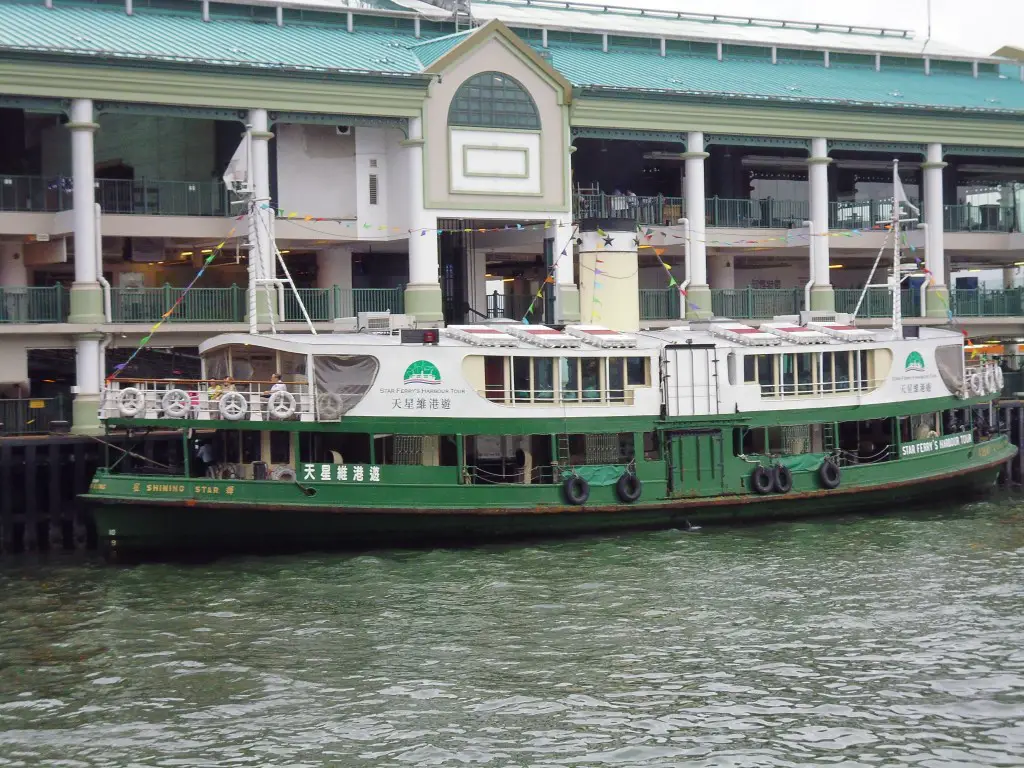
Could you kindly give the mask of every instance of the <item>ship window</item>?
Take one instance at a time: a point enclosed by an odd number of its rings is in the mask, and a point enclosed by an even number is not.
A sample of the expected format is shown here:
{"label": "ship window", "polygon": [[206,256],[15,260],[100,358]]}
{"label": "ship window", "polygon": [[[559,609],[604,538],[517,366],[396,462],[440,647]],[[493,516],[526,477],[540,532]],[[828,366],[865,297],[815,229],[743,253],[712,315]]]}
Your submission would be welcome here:
{"label": "ship window", "polygon": [[589,400],[601,399],[601,388],[600,373],[602,358],[580,358],[580,373],[584,399]]}
{"label": "ship window", "polygon": [[851,382],[850,365],[850,359],[849,352],[834,352],[835,376],[836,391],[849,391]]}
{"label": "ship window", "polygon": [[534,396],[536,401],[551,401],[554,397],[554,359],[549,357],[535,357],[533,360],[533,380]]}
{"label": "ship window", "polygon": [[370,435],[365,433],[303,432],[299,433],[298,458],[299,463],[327,463],[340,465],[373,464],[370,448]]}
{"label": "ship window", "polygon": [[485,395],[489,400],[503,402],[505,398],[505,362],[507,358],[496,356],[485,356],[484,361],[484,379]]}
{"label": "ship window", "polygon": [[745,355],[743,359],[744,361],[744,377],[743,379],[744,383],[754,383],[757,379],[756,371],[757,367],[757,359],[761,356],[749,355]]}
{"label": "ship window", "polygon": [[821,388],[823,392],[834,392],[833,353],[829,352],[821,353],[821,372],[820,374]]}
{"label": "ship window", "polygon": [[368,355],[315,355],[314,360],[314,373],[317,395],[316,404],[318,420],[335,420],[355,407],[371,388],[378,372],[379,364],[376,358]]}
{"label": "ship window", "polygon": [[625,394],[624,388],[625,366],[625,362],[623,358],[608,358],[608,399],[612,402],[623,402]]}
{"label": "ship window", "polygon": [[209,380],[216,380],[221,381],[229,375],[229,370],[227,350],[221,350],[206,355],[204,358],[205,378]]}
{"label": "ship window", "polygon": [[657,461],[661,459],[661,447],[658,433],[654,432],[645,432],[643,435],[643,447],[645,460]]}
{"label": "ship window", "polygon": [[649,381],[647,376],[648,366],[648,358],[642,357],[628,357],[626,361],[627,384],[630,386],[649,386]]}
{"label": "ship window", "polygon": [[771,355],[756,355],[757,367],[757,380],[761,388],[762,395],[767,396],[772,396],[775,391],[774,362],[777,356]]}
{"label": "ship window", "polygon": [[562,392],[562,399],[568,401],[573,401],[578,399],[579,388],[578,365],[578,358],[560,358],[560,380]]}
{"label": "ship window", "polygon": [[571,463],[577,465],[626,464],[634,460],[635,456],[635,435],[631,431],[626,433],[574,434],[568,436]]}
{"label": "ship window", "polygon": [[512,360],[512,373],[514,396],[516,402],[529,402],[531,398],[531,359],[528,357],[514,357]]}
{"label": "ship window", "polygon": [[283,431],[272,431],[269,436],[270,450],[270,463],[275,464],[291,464],[291,432]]}
{"label": "ship window", "polygon": [[247,381],[264,382],[269,382],[271,375],[276,372],[276,356],[274,351],[253,347],[234,346],[231,350],[231,374],[236,381],[243,382]]}
{"label": "ship window", "polygon": [[796,380],[795,355],[791,354],[785,354],[781,356],[782,371],[782,393],[788,395],[795,394],[796,390]]}
{"label": "ship window", "polygon": [[280,373],[285,383],[299,383],[303,384],[308,383],[306,367],[307,363],[307,356],[304,354],[285,352],[279,352],[279,363],[276,371]]}
{"label": "ship window", "polygon": [[378,463],[388,465],[423,466],[458,466],[456,437],[451,435],[374,435],[375,454]]}
{"label": "ship window", "polygon": [[814,380],[813,371],[814,355],[811,353],[801,353],[796,355],[797,383],[797,394],[809,395],[814,393]]}

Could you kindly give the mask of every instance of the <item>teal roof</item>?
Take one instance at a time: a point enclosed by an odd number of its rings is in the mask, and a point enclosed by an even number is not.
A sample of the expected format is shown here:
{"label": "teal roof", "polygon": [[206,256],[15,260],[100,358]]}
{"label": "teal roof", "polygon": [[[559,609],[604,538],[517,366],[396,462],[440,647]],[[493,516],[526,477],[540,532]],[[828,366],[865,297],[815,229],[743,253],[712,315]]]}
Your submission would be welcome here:
{"label": "teal roof", "polygon": [[[437,35],[442,26],[423,23],[424,39],[414,37],[412,20],[356,15],[354,32],[347,32],[344,13],[286,11],[284,26],[274,24],[274,8],[218,5],[210,22],[202,22],[197,3],[162,9],[138,4],[130,17],[121,3],[60,0],[49,10],[39,1],[0,0],[0,51],[121,61],[162,62],[183,66],[214,66],[248,69],[335,73],[342,76],[360,73],[390,77],[415,77],[473,33]],[[788,57],[780,48],[778,64],[772,64],[765,48],[759,56],[737,56],[729,46],[722,62],[696,45],[669,42],[668,55],[662,58],[656,40],[611,37],[609,52],[602,52],[600,39],[588,34],[585,41],[552,33],[545,56],[577,88],[612,92],[760,100],[770,102],[858,105],[892,108],[1024,113],[1024,83],[985,63],[978,78],[971,77],[969,65],[933,60],[932,75],[924,75],[923,60],[882,58],[882,70],[849,61],[874,58],[838,55],[828,69],[812,50],[799,52],[803,59]],[[537,30],[521,30],[524,39],[540,51]]]}
{"label": "teal roof", "polygon": [[472,29],[461,32],[410,45],[410,49],[421,63],[424,68],[428,67],[468,37]]}
{"label": "teal roof", "polygon": [[329,71],[336,70],[411,75],[423,71],[419,61],[406,45],[413,35],[370,27],[349,34],[340,15],[341,25],[292,22],[278,28],[272,20],[260,21],[236,17],[215,17],[203,23],[197,3],[187,11],[159,10],[137,6],[132,17],[126,14],[123,6],[72,5],[59,2],[49,10],[41,2],[13,3],[8,0],[0,6],[0,49],[122,59],[223,65],[271,69]]}
{"label": "teal roof", "polygon": [[745,98],[772,101],[962,110],[1024,112],[1024,84],[1017,79],[991,72],[981,73],[977,79],[968,74],[936,72],[926,76],[922,61],[919,68],[901,67],[875,71],[874,67],[851,64],[824,66],[823,59],[813,62],[784,62],[772,64],[770,58],[738,58],[687,55],[671,51],[663,58],[657,48],[622,47],[603,52],[600,47],[559,41],[548,47],[552,64],[576,87],[715,97]]}

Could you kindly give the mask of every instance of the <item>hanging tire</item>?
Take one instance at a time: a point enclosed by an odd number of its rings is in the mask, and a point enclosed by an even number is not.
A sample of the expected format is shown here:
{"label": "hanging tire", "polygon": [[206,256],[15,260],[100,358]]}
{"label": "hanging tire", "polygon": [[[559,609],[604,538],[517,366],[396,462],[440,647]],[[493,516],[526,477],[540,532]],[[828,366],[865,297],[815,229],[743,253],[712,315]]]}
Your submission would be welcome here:
{"label": "hanging tire", "polygon": [[772,484],[775,491],[779,493],[788,493],[792,488],[793,480],[791,470],[784,465],[779,464],[774,467],[772,471]]}
{"label": "hanging tire", "polygon": [[280,420],[286,420],[290,418],[296,413],[297,401],[295,397],[291,392],[285,391],[274,391],[268,399],[267,411],[270,418]]}
{"label": "hanging tire", "polygon": [[563,484],[563,492],[568,503],[574,505],[581,505],[585,504],[589,497],[590,490],[588,482],[583,478],[576,475],[572,475],[565,480]]}
{"label": "hanging tire", "polygon": [[271,479],[277,481],[296,482],[297,476],[294,470],[290,467],[278,466],[271,472]]}
{"label": "hanging tire", "polygon": [[218,409],[221,415],[225,420],[236,421],[243,419],[248,411],[248,403],[244,395],[235,391],[224,392],[218,401]]}
{"label": "hanging tire", "polygon": [[771,472],[763,466],[756,466],[752,473],[750,481],[752,489],[759,494],[766,494],[772,491],[773,484],[773,480]]}
{"label": "hanging tire", "polygon": [[317,420],[332,421],[339,419],[342,414],[343,402],[339,394],[331,392],[320,393],[317,399]]}
{"label": "hanging tire", "polygon": [[174,388],[167,391],[161,398],[161,405],[165,416],[178,419],[187,416],[192,406],[191,398],[189,394],[181,389]]}
{"label": "hanging tire", "polygon": [[642,483],[636,475],[631,472],[625,472],[618,480],[616,484],[616,492],[620,500],[626,503],[632,503],[638,500],[642,493]]}
{"label": "hanging tire", "polygon": [[841,471],[837,464],[831,459],[825,459],[819,469],[819,477],[822,487],[829,490],[835,489],[840,485],[841,477]]}
{"label": "hanging tire", "polygon": [[132,417],[136,416],[144,410],[145,404],[145,397],[143,392],[137,387],[127,387],[117,392],[116,399],[116,403],[120,414],[125,417]]}

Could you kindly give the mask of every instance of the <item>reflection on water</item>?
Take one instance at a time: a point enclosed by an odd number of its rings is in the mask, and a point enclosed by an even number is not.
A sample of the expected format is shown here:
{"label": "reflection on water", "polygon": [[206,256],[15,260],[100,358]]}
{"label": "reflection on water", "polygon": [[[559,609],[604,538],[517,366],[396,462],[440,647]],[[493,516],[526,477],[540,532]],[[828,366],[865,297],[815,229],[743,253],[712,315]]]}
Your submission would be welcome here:
{"label": "reflection on water", "polygon": [[235,560],[199,566],[155,564],[120,569],[95,562],[12,562],[0,569],[0,766],[231,766],[418,765],[563,766],[1024,765],[1024,501],[996,496],[994,500],[934,515],[804,522],[726,531],[662,532],[512,547]]}

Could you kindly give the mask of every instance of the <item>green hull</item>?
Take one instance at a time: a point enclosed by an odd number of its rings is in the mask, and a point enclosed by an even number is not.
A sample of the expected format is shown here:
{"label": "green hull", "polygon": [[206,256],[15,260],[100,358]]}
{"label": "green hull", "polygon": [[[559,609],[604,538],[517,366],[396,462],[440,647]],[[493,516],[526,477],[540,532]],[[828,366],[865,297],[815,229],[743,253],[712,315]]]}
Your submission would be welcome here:
{"label": "green hull", "polygon": [[[98,476],[86,498],[92,508],[100,540],[118,554],[184,550],[249,551],[419,545],[431,543],[565,535],[633,529],[741,523],[813,515],[888,510],[979,493],[995,484],[1000,467],[1017,452],[1004,437],[930,455],[846,468],[839,489],[822,490],[814,471],[794,471],[794,487],[790,493],[761,495],[745,490],[693,496],[667,490],[663,463],[654,461],[641,475],[645,481],[643,498],[634,504],[618,503],[613,486],[595,486],[586,506],[567,506],[558,486],[485,486],[475,485],[361,486],[235,481],[107,475]],[[655,478],[656,466],[661,468],[660,485]]]}

